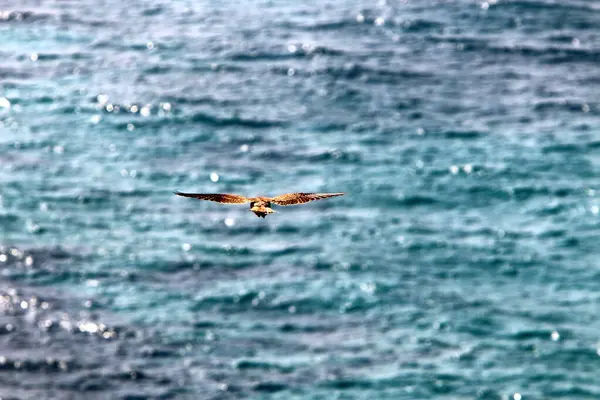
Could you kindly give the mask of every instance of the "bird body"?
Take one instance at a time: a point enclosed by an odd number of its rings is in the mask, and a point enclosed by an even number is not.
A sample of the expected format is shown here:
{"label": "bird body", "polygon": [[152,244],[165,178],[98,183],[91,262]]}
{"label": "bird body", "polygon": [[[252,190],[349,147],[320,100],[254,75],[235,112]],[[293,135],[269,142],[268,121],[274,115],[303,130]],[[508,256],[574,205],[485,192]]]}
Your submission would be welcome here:
{"label": "bird body", "polygon": [[259,217],[265,218],[267,215],[275,212],[271,207],[272,203],[278,205],[285,206],[301,204],[316,200],[343,195],[345,193],[291,193],[273,197],[247,197],[234,194],[217,194],[189,193],[175,192],[176,195],[222,203],[237,204],[250,203],[250,211]]}

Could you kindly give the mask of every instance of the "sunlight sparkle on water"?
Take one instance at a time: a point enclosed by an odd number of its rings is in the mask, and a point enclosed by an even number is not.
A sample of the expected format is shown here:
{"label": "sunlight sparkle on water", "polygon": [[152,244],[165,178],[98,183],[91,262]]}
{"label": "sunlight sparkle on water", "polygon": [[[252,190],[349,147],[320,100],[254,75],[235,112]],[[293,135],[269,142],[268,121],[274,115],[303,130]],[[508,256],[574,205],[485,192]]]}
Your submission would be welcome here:
{"label": "sunlight sparkle on water", "polygon": [[99,94],[96,98],[98,103],[101,105],[103,105],[107,103],[109,98],[107,95],[103,94]]}

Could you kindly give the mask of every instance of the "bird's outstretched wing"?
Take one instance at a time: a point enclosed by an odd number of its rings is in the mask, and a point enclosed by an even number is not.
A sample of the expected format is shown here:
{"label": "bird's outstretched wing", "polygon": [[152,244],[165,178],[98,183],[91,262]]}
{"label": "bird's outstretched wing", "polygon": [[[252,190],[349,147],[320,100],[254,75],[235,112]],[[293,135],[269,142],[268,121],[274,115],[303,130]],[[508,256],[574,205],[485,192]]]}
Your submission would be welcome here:
{"label": "bird's outstretched wing", "polygon": [[326,198],[345,195],[343,193],[291,193],[278,196],[272,198],[270,201],[278,205],[285,206],[301,204],[316,200],[324,199]]}
{"label": "bird's outstretched wing", "polygon": [[194,198],[202,200],[206,200],[221,203],[232,203],[239,204],[246,203],[250,201],[249,199],[243,196],[232,194],[213,194],[191,193],[183,193],[176,191],[175,194],[180,196]]}

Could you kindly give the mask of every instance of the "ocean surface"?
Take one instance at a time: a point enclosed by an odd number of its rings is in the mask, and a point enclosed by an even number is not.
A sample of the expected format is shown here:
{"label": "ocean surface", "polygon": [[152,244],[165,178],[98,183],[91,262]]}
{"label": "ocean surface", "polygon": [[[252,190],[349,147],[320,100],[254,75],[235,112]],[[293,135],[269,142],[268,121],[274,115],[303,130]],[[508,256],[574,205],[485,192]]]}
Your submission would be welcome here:
{"label": "ocean surface", "polygon": [[[232,1],[0,0],[0,398],[5,399],[460,399],[510,400],[600,399],[600,2],[575,0],[419,1]],[[248,205],[223,205],[174,196],[174,191],[270,195],[293,192],[346,192],[345,196],[295,207],[280,207],[263,221],[248,211]]]}

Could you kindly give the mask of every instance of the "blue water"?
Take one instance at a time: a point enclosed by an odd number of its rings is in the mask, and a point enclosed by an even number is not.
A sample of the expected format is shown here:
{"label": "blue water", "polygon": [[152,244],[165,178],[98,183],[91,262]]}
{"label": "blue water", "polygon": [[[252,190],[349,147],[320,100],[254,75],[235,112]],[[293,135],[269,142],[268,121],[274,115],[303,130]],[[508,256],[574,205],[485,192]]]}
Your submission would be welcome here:
{"label": "blue water", "polygon": [[[505,399],[600,399],[600,100],[600,3],[592,1],[309,1],[115,1],[4,0],[0,4],[0,392],[2,399]],[[243,205],[223,205],[173,196],[173,190],[268,195],[299,191],[346,192],[345,196],[295,207],[275,208],[278,213],[259,220]]]}

